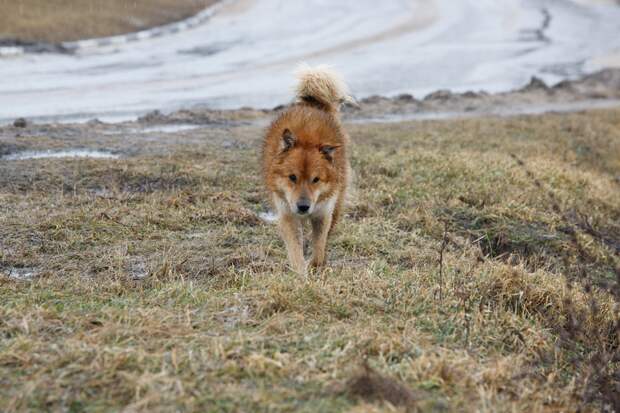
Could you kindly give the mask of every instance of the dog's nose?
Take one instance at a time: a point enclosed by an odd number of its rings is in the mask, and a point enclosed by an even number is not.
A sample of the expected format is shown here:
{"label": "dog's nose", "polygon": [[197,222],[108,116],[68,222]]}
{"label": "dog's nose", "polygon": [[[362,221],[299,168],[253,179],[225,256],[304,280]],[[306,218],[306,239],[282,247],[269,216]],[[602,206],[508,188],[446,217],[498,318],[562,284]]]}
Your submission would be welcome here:
{"label": "dog's nose", "polygon": [[302,199],[298,201],[297,205],[298,213],[303,214],[307,213],[308,212],[310,208],[310,204],[309,200],[305,199]]}

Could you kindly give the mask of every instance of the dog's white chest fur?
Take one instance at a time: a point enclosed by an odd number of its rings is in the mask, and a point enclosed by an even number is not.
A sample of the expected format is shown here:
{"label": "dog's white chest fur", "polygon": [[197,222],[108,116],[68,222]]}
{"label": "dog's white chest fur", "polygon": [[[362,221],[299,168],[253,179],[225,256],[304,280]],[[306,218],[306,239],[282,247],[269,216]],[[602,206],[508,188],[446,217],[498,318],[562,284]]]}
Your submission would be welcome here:
{"label": "dog's white chest fur", "polygon": [[333,195],[333,196],[323,201],[317,203],[311,215],[312,216],[323,216],[330,215],[333,213],[336,203],[337,199],[337,195]]}

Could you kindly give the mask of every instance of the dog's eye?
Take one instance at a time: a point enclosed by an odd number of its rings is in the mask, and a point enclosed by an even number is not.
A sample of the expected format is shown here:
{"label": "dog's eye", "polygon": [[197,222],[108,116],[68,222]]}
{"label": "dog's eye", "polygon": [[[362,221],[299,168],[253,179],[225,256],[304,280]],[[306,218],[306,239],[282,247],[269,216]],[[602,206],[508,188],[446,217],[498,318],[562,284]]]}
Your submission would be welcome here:
{"label": "dog's eye", "polygon": [[318,183],[320,180],[320,178],[319,177],[315,177],[312,182],[314,183]]}
{"label": "dog's eye", "polygon": [[289,175],[289,179],[293,182],[296,182],[297,180],[297,179],[296,175],[292,174],[293,175]]}

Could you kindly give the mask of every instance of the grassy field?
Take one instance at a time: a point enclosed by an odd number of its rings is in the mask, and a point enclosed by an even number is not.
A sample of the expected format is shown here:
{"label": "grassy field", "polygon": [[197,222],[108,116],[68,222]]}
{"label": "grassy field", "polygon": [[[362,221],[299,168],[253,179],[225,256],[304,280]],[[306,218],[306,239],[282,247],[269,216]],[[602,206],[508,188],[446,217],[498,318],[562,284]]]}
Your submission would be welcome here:
{"label": "grassy field", "polygon": [[[0,405],[3,411],[239,411],[444,411],[533,412],[608,411],[620,408],[618,284],[620,255],[620,109],[585,113],[386,124],[351,124],[356,190],[347,214],[331,242],[328,269],[303,279],[287,270],[285,252],[274,227],[256,218],[265,209],[257,158],[261,129],[253,126],[205,129],[128,150],[129,156],[116,160],[0,161],[0,322]],[[15,140],[20,148],[75,146],[89,142],[59,138],[51,127],[47,133],[21,133]],[[89,137],[93,141],[120,145],[124,136]],[[16,280],[14,274],[37,273],[31,280]]]}
{"label": "grassy field", "polygon": [[115,35],[137,31],[186,18],[215,2],[215,0],[55,0],[0,0],[0,39],[5,38],[18,39],[26,41],[60,42]]}

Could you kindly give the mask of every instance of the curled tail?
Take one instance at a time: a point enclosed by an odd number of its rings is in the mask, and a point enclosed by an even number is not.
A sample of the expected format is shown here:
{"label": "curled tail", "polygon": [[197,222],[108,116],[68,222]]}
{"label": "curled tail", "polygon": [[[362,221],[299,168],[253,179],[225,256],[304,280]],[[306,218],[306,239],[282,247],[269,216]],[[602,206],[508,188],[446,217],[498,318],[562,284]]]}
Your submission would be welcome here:
{"label": "curled tail", "polygon": [[346,102],[350,102],[354,103],[354,99],[348,95],[348,89],[341,76],[328,67],[323,65],[314,67],[303,64],[299,66],[296,73],[298,80],[298,84],[296,90],[296,96],[299,101],[312,105],[317,106],[324,110],[329,111],[336,112],[342,103]]}

